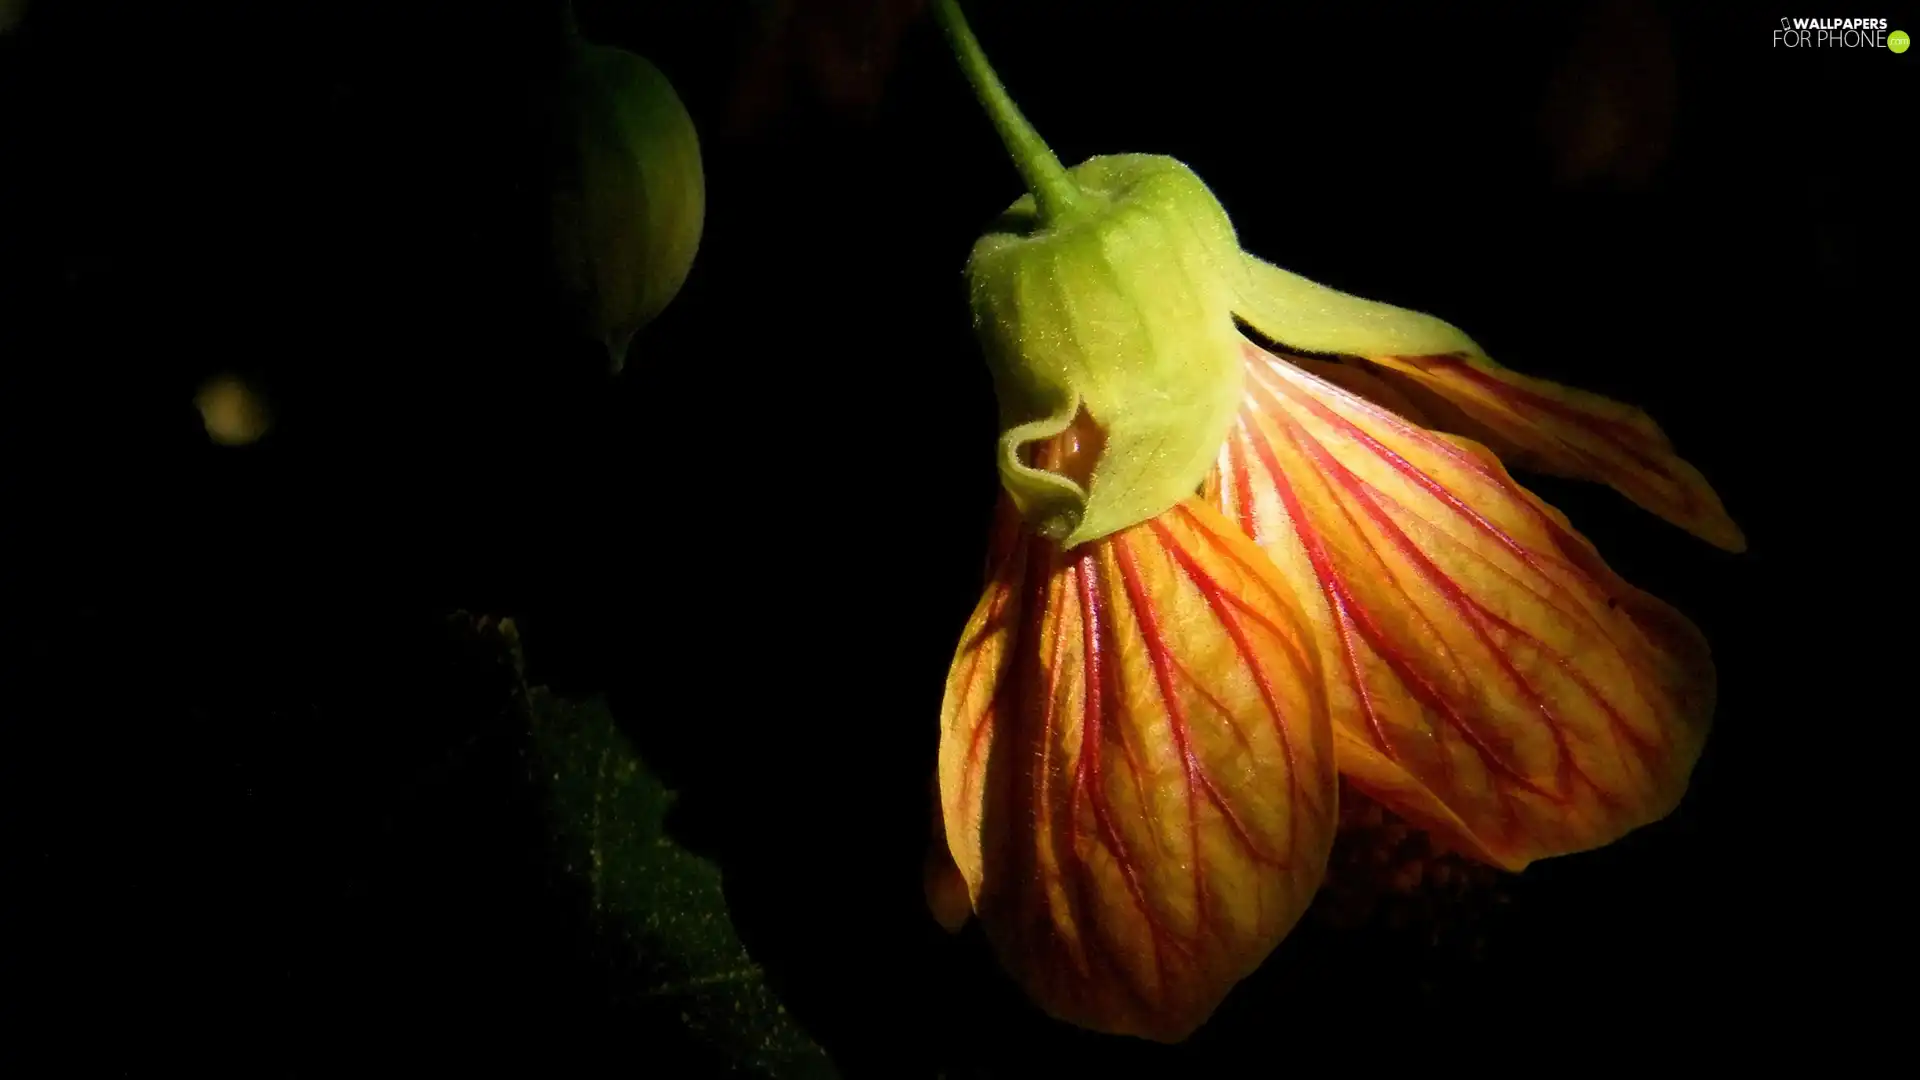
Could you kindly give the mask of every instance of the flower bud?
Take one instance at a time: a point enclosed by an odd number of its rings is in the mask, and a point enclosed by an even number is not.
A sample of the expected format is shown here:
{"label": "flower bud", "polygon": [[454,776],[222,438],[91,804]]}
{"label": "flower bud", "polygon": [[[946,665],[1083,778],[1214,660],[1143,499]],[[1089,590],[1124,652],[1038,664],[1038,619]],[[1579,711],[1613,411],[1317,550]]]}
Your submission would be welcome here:
{"label": "flower bud", "polygon": [[688,112],[666,77],[646,59],[621,49],[578,42],[573,46],[563,94],[565,163],[554,201],[555,243],[561,276],[583,330],[606,342],[614,371],[622,368],[630,339],[665,308],[684,283],[698,248],[704,217],[704,179],[697,134]]}

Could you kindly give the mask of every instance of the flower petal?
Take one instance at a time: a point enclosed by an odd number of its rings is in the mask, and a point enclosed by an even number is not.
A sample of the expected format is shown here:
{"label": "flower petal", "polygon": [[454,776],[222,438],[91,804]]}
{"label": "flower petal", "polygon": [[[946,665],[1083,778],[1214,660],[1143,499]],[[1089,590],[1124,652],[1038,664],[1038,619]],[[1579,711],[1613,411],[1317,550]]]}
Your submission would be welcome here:
{"label": "flower petal", "polygon": [[1682,795],[1711,721],[1714,673],[1704,640],[1683,616],[1618,579],[1562,517],[1513,482],[1490,452],[1427,430],[1248,344],[1249,396],[1207,491],[1315,605],[1309,607],[1329,684],[1340,768],[1357,786],[1465,853],[1516,870],[1537,858],[1597,847],[1668,813]]}
{"label": "flower petal", "polygon": [[1160,517],[1067,551],[1032,536],[1007,550],[964,634],[950,672],[943,709],[940,778],[948,845],[996,952],[1034,1000],[1053,1016],[1096,1030],[1177,1042],[1204,1021],[1236,981],[1251,973],[1299,918],[1323,876],[1337,813],[1331,736],[1312,639],[1295,595],[1254,545],[1211,507],[1191,498]]}
{"label": "flower petal", "polygon": [[1375,365],[1445,399],[1476,425],[1462,429],[1520,467],[1556,475],[1604,482],[1638,505],[1726,551],[1743,552],[1747,542],[1702,474],[1677,455],[1658,425],[1640,409],[1598,395],[1510,371],[1481,356],[1457,355],[1371,357]]}
{"label": "flower petal", "polygon": [[1703,476],[1678,456],[1655,422],[1641,410],[1604,397],[1515,373],[1491,361],[1480,347],[1457,328],[1433,316],[1340,292],[1246,255],[1246,276],[1235,312],[1264,337],[1290,350],[1359,358],[1421,392],[1415,400],[1439,427],[1479,440],[1513,464],[1552,474],[1606,483],[1643,508],[1726,550],[1743,552],[1746,541]]}
{"label": "flower petal", "polygon": [[1373,371],[1370,365],[1359,359],[1340,360],[1310,357],[1290,357],[1289,361],[1306,371],[1400,415],[1418,425],[1431,428],[1441,426],[1432,422],[1430,408],[1418,405],[1409,394]]}
{"label": "flower petal", "polygon": [[923,890],[928,907],[936,922],[950,933],[958,933],[971,918],[972,908],[966,881],[961,875],[948,848],[937,785],[934,790],[934,836],[923,862]]}

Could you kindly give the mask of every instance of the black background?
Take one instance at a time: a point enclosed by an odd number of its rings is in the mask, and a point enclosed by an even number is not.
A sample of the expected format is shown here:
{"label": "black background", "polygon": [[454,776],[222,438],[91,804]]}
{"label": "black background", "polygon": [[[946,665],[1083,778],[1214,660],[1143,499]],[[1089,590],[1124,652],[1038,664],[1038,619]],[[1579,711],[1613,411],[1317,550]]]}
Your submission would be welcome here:
{"label": "black background", "polygon": [[[598,347],[564,327],[545,258],[547,126],[560,12],[543,3],[111,4],[41,0],[0,43],[0,312],[7,587],[4,924],[9,1053],[238,1064],[276,1074],[375,1059],[697,1075],[672,1021],[615,1004],[593,941],[554,875],[490,672],[448,649],[439,617],[455,608],[519,616],[535,678],[572,693],[604,692],[680,798],[674,833],[721,864],[736,925],[789,1010],[851,1076],[1177,1066],[1202,1072],[1388,1060],[1571,1063],[1611,1050],[1855,1045],[1874,1028],[1846,970],[1897,962],[1902,784],[1913,698],[1905,666],[1911,295],[1892,285],[1910,250],[1914,53],[1774,50],[1779,15],[1884,14],[1920,33],[1913,8],[1851,12],[1667,5],[1677,83],[1671,142],[1642,182],[1567,178],[1555,154],[1578,132],[1541,114],[1596,5],[972,3],[973,23],[1013,93],[1062,158],[1149,151],[1182,158],[1215,188],[1250,250],[1324,283],[1445,316],[1510,365],[1643,404],[1717,488],[1752,540],[1748,555],[1722,555],[1595,487],[1538,481],[1626,577],[1690,614],[1716,648],[1719,724],[1682,812],[1606,851],[1538,866],[1482,964],[1459,966],[1385,939],[1302,931],[1178,1052],[1067,1032],[1028,1013],[971,935],[950,942],[924,917],[918,879],[942,674],[975,593],[993,487],[991,390],[969,333],[960,273],[971,240],[1019,187],[928,18],[910,19],[870,106],[822,93],[805,35],[767,44],[763,4],[578,4],[587,35],[645,53],[672,77],[702,130],[708,223],[692,278],[613,382]],[[245,451],[209,446],[190,401],[202,379],[246,371],[271,396],[276,428]],[[1644,80],[1627,46],[1590,46],[1603,61],[1575,80],[1629,100]],[[824,4],[811,17],[858,40],[857,4]]]}

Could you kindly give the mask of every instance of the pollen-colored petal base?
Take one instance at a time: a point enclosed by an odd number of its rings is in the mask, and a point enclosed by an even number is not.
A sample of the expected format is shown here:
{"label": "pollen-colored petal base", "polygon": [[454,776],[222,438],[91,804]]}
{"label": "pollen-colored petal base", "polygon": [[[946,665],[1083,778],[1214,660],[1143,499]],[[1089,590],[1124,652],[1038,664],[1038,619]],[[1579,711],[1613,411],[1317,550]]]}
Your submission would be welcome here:
{"label": "pollen-colored petal base", "polygon": [[1290,585],[1279,579],[1258,548],[1210,506],[1192,498],[1159,517],[1068,551],[1029,535],[1006,547],[957,651],[946,690],[940,758],[942,809],[950,852],[997,954],[1035,1002],[1059,1019],[1101,1031],[1177,1042],[1203,1022],[1237,981],[1253,971],[1302,914],[1324,874],[1337,814],[1332,739],[1310,627]]}
{"label": "pollen-colored petal base", "polygon": [[1644,411],[1605,397],[1514,372],[1476,355],[1386,356],[1368,358],[1383,373],[1403,379],[1453,406],[1467,424],[1441,424],[1481,441],[1511,464],[1545,473],[1606,483],[1640,506],[1726,551],[1744,552],[1747,541],[1702,473],[1678,456],[1660,428]]}
{"label": "pollen-colored petal base", "polygon": [[1326,671],[1340,770],[1363,790],[1464,853],[1515,870],[1537,858],[1597,847],[1668,813],[1682,795],[1711,721],[1714,675],[1704,640],[1683,616],[1617,578],[1563,517],[1517,485],[1484,447],[1435,433],[1248,344],[1248,399],[1206,491],[1301,590]]}

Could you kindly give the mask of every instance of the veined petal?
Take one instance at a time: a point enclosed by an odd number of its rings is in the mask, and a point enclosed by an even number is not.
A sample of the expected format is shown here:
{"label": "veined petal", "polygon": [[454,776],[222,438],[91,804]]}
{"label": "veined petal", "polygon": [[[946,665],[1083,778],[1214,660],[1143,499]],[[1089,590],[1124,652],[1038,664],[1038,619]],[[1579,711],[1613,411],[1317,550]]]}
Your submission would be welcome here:
{"label": "veined petal", "polygon": [[1442,426],[1431,422],[1429,409],[1416,404],[1410,396],[1358,360],[1347,361],[1309,357],[1290,357],[1289,361],[1304,370],[1372,402],[1381,405],[1420,426],[1434,428]]}
{"label": "veined petal", "polygon": [[932,800],[932,835],[923,864],[922,877],[924,897],[936,922],[951,933],[958,933],[972,916],[972,906],[967,883],[960,873],[947,844],[940,788],[936,775],[930,789]]}
{"label": "veined petal", "polygon": [[1341,771],[1363,790],[1466,853],[1514,870],[1537,858],[1597,847],[1668,813],[1682,795],[1710,724],[1715,677],[1704,640],[1683,616],[1618,579],[1562,517],[1516,484],[1491,454],[1475,444],[1433,433],[1248,344],[1248,399],[1206,491],[1316,605],[1308,605],[1327,677]]}
{"label": "veined petal", "polygon": [[[1436,317],[1340,292],[1246,255],[1246,276],[1235,312],[1266,338],[1291,350],[1359,358],[1420,391],[1414,399],[1439,427],[1479,440],[1514,465],[1552,474],[1606,483],[1638,505],[1726,551],[1744,551],[1745,539],[1704,477],[1676,454],[1658,425],[1643,410],[1597,395],[1513,372],[1493,362],[1478,345],[1458,329]],[[1345,380],[1337,380],[1393,408],[1401,407]]]}
{"label": "veined petal", "polygon": [[1209,506],[1191,498],[1159,517],[1067,551],[1030,535],[1002,558],[963,636],[946,685],[940,758],[942,809],[950,851],[999,958],[1041,1008],[1061,1019],[1096,1030],[1177,1042],[1202,1023],[1237,981],[1252,972],[1299,918],[1322,879],[1335,825],[1337,792],[1329,723],[1311,632],[1295,595],[1254,544]]}
{"label": "veined petal", "polygon": [[1703,474],[1677,455],[1662,430],[1643,410],[1598,395],[1517,373],[1479,355],[1375,356],[1370,362],[1446,400],[1474,424],[1461,432],[1477,438],[1513,464],[1545,473],[1606,483],[1638,505],[1726,551],[1743,552],[1747,542]]}

